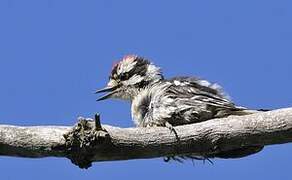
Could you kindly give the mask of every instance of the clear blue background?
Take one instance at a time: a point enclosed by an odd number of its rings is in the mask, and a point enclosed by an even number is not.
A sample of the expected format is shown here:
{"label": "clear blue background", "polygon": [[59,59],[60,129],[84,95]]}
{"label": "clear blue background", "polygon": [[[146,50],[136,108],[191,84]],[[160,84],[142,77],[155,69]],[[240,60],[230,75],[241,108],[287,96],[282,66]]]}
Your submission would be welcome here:
{"label": "clear blue background", "polygon": [[[180,1],[156,1],[72,0],[0,0],[0,123],[20,125],[74,125],[78,116],[91,117],[96,111],[101,113],[103,123],[124,127],[133,126],[130,115],[130,103],[111,100],[99,103],[95,102],[97,96],[92,93],[95,89],[105,85],[113,62],[126,54],[138,54],[153,60],[158,65],[162,67],[166,77],[178,75],[197,75],[221,84],[237,104],[253,108],[277,108],[292,106],[292,1],[251,0],[239,1],[230,0]],[[95,163],[89,170],[82,170],[71,164],[69,160],[58,158],[31,159],[0,157],[1,180],[26,179],[110,179],[124,178],[133,179],[214,179],[262,179],[291,178],[292,145],[287,144],[266,147],[261,153],[243,159],[231,160],[214,160],[214,164],[195,162],[194,167],[190,161],[184,164],[174,163],[164,163],[161,158],[156,159]]]}

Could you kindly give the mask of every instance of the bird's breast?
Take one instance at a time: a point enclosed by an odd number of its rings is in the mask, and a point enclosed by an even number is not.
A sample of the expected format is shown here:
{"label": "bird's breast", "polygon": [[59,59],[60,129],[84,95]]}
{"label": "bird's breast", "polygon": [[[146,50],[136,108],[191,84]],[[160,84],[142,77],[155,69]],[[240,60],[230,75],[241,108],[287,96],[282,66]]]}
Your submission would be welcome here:
{"label": "bird's breast", "polygon": [[131,112],[132,116],[132,118],[135,124],[140,127],[143,127],[144,121],[146,120],[146,116],[150,114],[149,113],[151,110],[151,97],[150,93],[146,90],[143,90],[136,96],[132,102]]}

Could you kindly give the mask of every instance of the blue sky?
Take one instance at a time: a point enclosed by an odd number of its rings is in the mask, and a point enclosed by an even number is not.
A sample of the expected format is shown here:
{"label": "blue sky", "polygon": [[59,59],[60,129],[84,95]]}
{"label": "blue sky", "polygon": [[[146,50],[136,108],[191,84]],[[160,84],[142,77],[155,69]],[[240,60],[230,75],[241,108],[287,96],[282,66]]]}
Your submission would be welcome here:
{"label": "blue sky", "polygon": [[[211,0],[199,1],[192,0],[180,1],[140,1],[88,0],[84,1],[74,0],[0,0],[0,80],[1,84],[0,95],[0,124],[29,125],[74,125],[78,116],[91,117],[96,111],[101,113],[103,123],[124,127],[133,127],[130,115],[130,103],[112,100],[96,103],[96,96],[91,92],[105,85],[113,62],[126,54],[138,54],[153,60],[155,64],[161,66],[166,77],[178,75],[192,75],[202,77],[222,85],[236,104],[253,108],[278,108],[291,106],[292,79],[292,2],[283,0],[273,1],[269,0],[221,1]],[[71,164],[69,160],[57,158],[32,159],[0,157],[1,179],[72,179],[112,179],[116,178],[143,179],[165,178],[170,179],[186,178],[207,179],[270,179],[291,177],[292,145],[287,144],[266,147],[262,152],[244,159],[230,160],[214,160],[214,165],[200,162],[180,164],[176,163],[165,164],[161,158],[156,159],[95,163],[89,170],[81,170]]]}

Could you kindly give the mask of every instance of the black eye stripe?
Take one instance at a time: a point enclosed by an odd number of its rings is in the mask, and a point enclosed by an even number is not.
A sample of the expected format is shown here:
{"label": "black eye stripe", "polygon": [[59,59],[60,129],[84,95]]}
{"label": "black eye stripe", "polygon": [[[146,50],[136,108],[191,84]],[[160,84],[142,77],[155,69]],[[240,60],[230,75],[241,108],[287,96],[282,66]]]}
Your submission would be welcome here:
{"label": "black eye stripe", "polygon": [[128,72],[123,73],[119,74],[118,73],[118,65],[115,65],[112,70],[110,77],[110,79],[115,79],[123,81],[130,79],[132,76],[136,75],[145,76],[145,75],[147,71],[147,67],[150,63],[149,61],[141,57],[137,57],[134,61],[136,62],[135,66]]}
{"label": "black eye stripe", "polygon": [[126,80],[128,80],[130,78],[129,73],[122,73],[121,75],[120,73],[119,79],[123,81]]}

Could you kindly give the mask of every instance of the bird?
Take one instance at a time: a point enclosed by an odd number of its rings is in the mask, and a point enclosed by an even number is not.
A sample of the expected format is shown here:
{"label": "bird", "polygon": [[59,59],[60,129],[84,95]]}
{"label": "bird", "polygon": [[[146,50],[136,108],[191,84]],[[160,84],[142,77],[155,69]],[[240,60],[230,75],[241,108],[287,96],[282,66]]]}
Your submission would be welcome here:
{"label": "bird", "polygon": [[[99,89],[94,93],[106,93],[97,99],[98,102],[109,98],[126,100],[131,102],[131,115],[135,125],[138,127],[156,127],[158,126],[167,127],[173,130],[175,126],[201,122],[216,118],[221,118],[233,115],[244,115],[254,113],[258,111],[235,105],[226,94],[223,90],[221,86],[216,83],[210,83],[209,81],[197,77],[181,76],[174,77],[170,79],[165,79],[163,74],[161,68],[155,65],[149,60],[143,57],[136,55],[126,55],[113,65],[109,76],[109,80],[105,88]],[[228,158],[233,158],[244,157],[248,155],[256,153],[262,150],[264,146],[249,146],[216,154],[211,157]],[[201,159],[196,156],[181,156],[184,160],[184,157],[192,157],[195,159]],[[173,155],[172,159],[178,160]],[[171,158],[167,157],[168,161]],[[206,156],[206,159],[210,157]]]}

